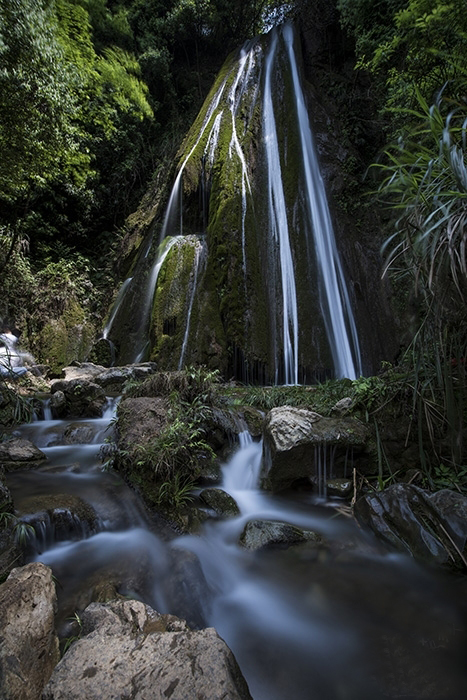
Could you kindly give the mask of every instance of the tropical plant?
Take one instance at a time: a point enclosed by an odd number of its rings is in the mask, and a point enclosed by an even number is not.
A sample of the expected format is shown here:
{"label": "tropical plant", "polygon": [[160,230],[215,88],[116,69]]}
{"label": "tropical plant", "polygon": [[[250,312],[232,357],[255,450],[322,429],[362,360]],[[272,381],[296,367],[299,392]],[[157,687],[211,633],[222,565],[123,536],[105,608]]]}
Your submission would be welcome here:
{"label": "tropical plant", "polygon": [[172,416],[164,430],[157,436],[147,443],[136,447],[135,456],[137,469],[143,472],[149,472],[157,482],[173,481],[179,471],[186,477],[195,478],[198,474],[200,459],[212,458],[214,454],[212,449],[204,437],[204,430],[200,427],[186,421],[179,416]]}
{"label": "tropical plant", "polygon": [[194,497],[192,493],[195,486],[195,481],[182,476],[178,472],[172,480],[162,483],[159,487],[156,501],[158,505],[169,511],[177,512],[186,505],[193,501]]}
{"label": "tropical plant", "polygon": [[[427,430],[433,447],[442,434],[449,435],[451,463],[460,464],[463,456],[462,438],[465,404],[465,358],[467,354],[467,330],[465,324],[465,306],[467,299],[466,243],[467,239],[467,167],[466,163],[467,105],[440,100],[430,106],[417,90],[419,110],[408,112],[417,121],[405,138],[386,150],[386,161],[377,165],[383,176],[378,191],[379,197],[398,214],[394,232],[382,247],[386,257],[385,272],[411,290],[410,294],[417,300],[419,318],[405,356],[405,362],[410,369],[409,380],[413,394],[413,412],[416,417],[420,438]],[[426,462],[427,448],[420,449],[421,464]]]}

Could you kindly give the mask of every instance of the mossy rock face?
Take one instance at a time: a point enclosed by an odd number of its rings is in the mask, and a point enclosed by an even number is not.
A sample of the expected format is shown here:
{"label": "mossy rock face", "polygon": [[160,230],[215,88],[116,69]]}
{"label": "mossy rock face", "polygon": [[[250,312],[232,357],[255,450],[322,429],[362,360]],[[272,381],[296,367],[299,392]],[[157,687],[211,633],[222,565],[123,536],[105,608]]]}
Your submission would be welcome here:
{"label": "mossy rock face", "polygon": [[[309,383],[335,376],[336,359],[327,317],[336,317],[333,300],[327,302],[323,292],[325,275],[317,263],[319,243],[315,244],[307,197],[307,158],[302,155],[303,143],[298,124],[296,94],[286,46],[279,31],[277,50],[271,72],[272,99],[278,151],[273,168],[265,145],[271,142],[265,117],[264,76],[273,33],[254,42],[249,53],[229,56],[178,154],[178,171],[163,228],[163,236],[183,235],[181,242],[174,246],[161,269],[152,306],[145,320],[139,317],[152,252],[159,242],[154,228],[147,236],[134,269],[134,283],[117,324],[115,339],[120,364],[132,361],[128,351],[134,326],[142,327],[149,340],[147,357],[158,361],[163,369],[176,369],[179,364],[203,364],[248,383],[290,383],[285,363],[290,337],[298,370],[298,382]],[[338,219],[336,240],[345,253],[342,267],[331,241],[333,274],[343,295],[344,315],[348,306],[357,306],[365,331],[364,364],[375,372],[384,356],[384,346],[368,332],[374,322],[380,329],[388,315],[383,310],[385,290],[374,285],[379,248],[378,231],[367,232],[364,249],[358,243],[359,232],[350,217]],[[312,122],[318,126],[317,151],[325,151],[325,189],[339,197],[348,150],[329,147],[340,139],[330,138],[325,130],[339,132],[317,100],[310,100]],[[198,277],[193,303],[191,297],[194,264],[198,242],[207,256]],[[270,171],[281,171],[281,195],[271,192]],[[274,224],[274,213],[283,194],[284,214],[279,227]],[[367,285],[364,270],[366,249],[371,257],[371,282]],[[344,277],[352,280],[347,297],[342,291]],[[373,318],[372,301],[378,300],[378,318]],[[305,85],[306,96],[316,97],[312,87]],[[296,305],[286,299],[293,297],[292,286],[296,291]],[[331,219],[338,209],[330,202]],[[350,328],[353,323],[344,317],[342,324]],[[288,242],[281,236],[284,229],[288,228]]]}
{"label": "mossy rock face", "polygon": [[93,344],[87,360],[92,363],[106,367],[111,367],[115,359],[115,351],[112,343],[103,337]]}
{"label": "mossy rock face", "polygon": [[60,376],[62,368],[70,364],[74,361],[84,361],[89,353],[95,333],[95,329],[92,324],[87,321],[85,312],[77,302],[72,300],[63,314],[59,319],[51,319],[42,329],[38,342],[40,349],[41,360],[50,367],[50,376]]}

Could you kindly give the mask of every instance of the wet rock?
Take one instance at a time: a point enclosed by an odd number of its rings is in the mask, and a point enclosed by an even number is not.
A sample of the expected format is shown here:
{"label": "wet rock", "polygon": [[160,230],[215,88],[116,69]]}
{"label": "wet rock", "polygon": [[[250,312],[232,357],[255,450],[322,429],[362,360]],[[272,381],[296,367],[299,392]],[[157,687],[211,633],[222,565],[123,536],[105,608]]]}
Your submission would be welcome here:
{"label": "wet rock", "polygon": [[199,496],[202,502],[206,504],[210,508],[215,511],[216,514],[220,516],[234,516],[239,515],[240,511],[234,499],[226,492],[219,488],[207,488],[202,491]]}
{"label": "wet rock", "polygon": [[185,621],[170,615],[161,615],[139,601],[127,600],[103,604],[93,603],[82,614],[84,636],[72,645],[57,666],[43,693],[43,700],[63,700],[75,697],[85,697],[89,700],[96,700],[108,697],[110,687],[114,698],[130,697],[134,700],[193,700],[204,697],[213,700],[248,700],[251,696],[232,653],[213,628],[191,631]]}
{"label": "wet rock", "polygon": [[99,530],[99,520],[93,508],[80,497],[67,494],[52,494],[50,495],[34,496],[19,500],[16,504],[18,517],[21,521],[33,527],[36,534],[35,542],[31,546],[44,547],[58,541],[85,538]]}
{"label": "wet rock", "polygon": [[384,541],[399,551],[410,553],[415,558],[433,565],[465,568],[467,559],[467,498],[461,495],[446,489],[433,494],[413,485],[398,483],[379,493],[367,494],[358,500],[355,507],[355,513],[359,521],[372,529]]}
{"label": "wet rock", "polygon": [[56,390],[54,394],[51,396],[49,405],[53,416],[57,419],[64,418],[67,414],[67,404],[65,394],[62,390]]}
{"label": "wet rock", "polygon": [[96,383],[105,388],[107,392],[112,393],[121,393],[121,392],[126,381],[136,378],[132,367],[128,366],[129,367],[121,367],[111,368],[99,374],[95,379]]}
{"label": "wet rock", "polygon": [[85,363],[79,363],[63,368],[62,373],[64,376],[65,381],[79,380],[82,381],[92,381],[100,374],[106,370],[105,366],[99,364],[95,364],[91,362],[87,362]]}
{"label": "wet rock", "polygon": [[46,460],[46,456],[34,444],[27,440],[19,438],[14,438],[0,444],[0,465],[7,471],[18,469],[24,469],[35,468],[42,462]]}
{"label": "wet rock", "polygon": [[337,402],[331,409],[331,415],[340,415],[338,416],[346,415],[350,410],[353,404],[353,399],[350,397],[344,397]]}
{"label": "wet rock", "polygon": [[351,479],[345,479],[331,479],[326,481],[327,495],[331,497],[346,498],[351,495],[353,488],[353,483]]}
{"label": "wet rock", "polygon": [[[276,492],[286,489],[299,479],[330,478],[345,476],[345,470],[349,468],[349,462],[358,460],[359,470],[364,472],[368,460],[367,445],[370,438],[368,428],[355,418],[347,417],[326,418],[308,409],[285,406],[270,410],[266,419],[264,441],[264,463],[268,473],[263,473],[264,485]],[[326,465],[328,471],[327,475],[321,474],[321,464]]]}
{"label": "wet rock", "polygon": [[71,424],[67,426],[63,434],[63,438],[59,443],[68,445],[75,444],[88,444],[92,443],[94,436],[94,427],[90,424]]}
{"label": "wet rock", "polygon": [[157,371],[157,363],[151,362],[142,363],[131,365],[133,371],[134,379],[141,380],[153,374]]}
{"label": "wet rock", "polygon": [[101,417],[107,399],[102,387],[90,381],[82,379],[73,379],[69,381],[60,380],[53,383],[51,389],[52,396],[51,401],[52,412],[55,416],[55,407],[54,396],[56,392],[61,391],[65,397],[65,406],[63,406],[63,402],[60,398],[60,417],[78,418],[81,417]]}
{"label": "wet rock", "polygon": [[126,382],[130,380],[142,380],[158,371],[156,363],[150,362],[138,364],[119,367],[113,367],[109,368],[95,376],[94,381],[106,390],[107,394],[114,394],[121,393]]}
{"label": "wet rock", "polygon": [[51,570],[41,563],[31,563],[26,566],[14,569],[5,582],[0,587],[0,634],[2,641],[0,648],[0,697],[10,700],[39,700],[43,689],[59,659],[59,648],[54,626],[54,616],[56,605],[56,593]]}
{"label": "wet rock", "polygon": [[118,444],[120,449],[132,451],[130,450],[136,445],[144,445],[160,433],[167,423],[167,416],[169,405],[166,399],[159,397],[154,398],[146,397],[123,399],[120,403],[118,409],[118,419],[119,433]]}
{"label": "wet rock", "polygon": [[286,523],[272,521],[258,520],[252,520],[247,523],[240,537],[240,542],[243,547],[250,550],[255,550],[273,546],[288,546],[306,541],[307,537],[301,529]]}

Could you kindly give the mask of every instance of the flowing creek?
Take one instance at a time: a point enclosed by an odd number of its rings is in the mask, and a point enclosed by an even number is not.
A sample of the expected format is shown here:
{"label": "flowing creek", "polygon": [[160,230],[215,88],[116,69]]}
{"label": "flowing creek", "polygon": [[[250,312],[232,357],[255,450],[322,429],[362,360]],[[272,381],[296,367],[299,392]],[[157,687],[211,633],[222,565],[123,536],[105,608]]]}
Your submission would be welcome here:
{"label": "flowing creek", "polygon": [[[240,516],[227,519],[208,518],[199,535],[177,536],[157,517],[148,515],[137,496],[112,471],[103,471],[99,454],[106,437],[110,435],[117,402],[111,401],[103,419],[71,421],[43,420],[19,427],[19,434],[35,443],[48,456],[48,463],[37,470],[10,473],[7,482],[21,518],[35,526],[36,537],[28,560],[41,560],[54,570],[59,601],[58,625],[64,633],[69,618],[88,604],[91,590],[113,584],[120,594],[138,597],[162,613],[169,612],[186,618],[192,626],[214,626],[235,654],[255,700],[377,700],[385,697],[424,698],[461,700],[467,679],[463,653],[465,649],[465,620],[456,601],[466,589],[461,579],[425,570],[409,558],[385,551],[349,518],[339,516],[331,503],[311,501],[308,494],[296,498],[273,496],[257,488],[262,452],[261,442],[253,442],[247,433],[240,436],[238,448],[223,468],[221,485],[239,504]],[[327,544],[321,546],[312,541],[293,547],[250,551],[237,544],[246,522],[253,520],[272,520],[290,523],[319,534]],[[43,497],[62,505],[65,520],[69,499],[92,506],[97,516],[90,525],[69,516],[66,527],[54,528],[33,514]],[[88,436],[85,444],[64,444],[71,433]]]}

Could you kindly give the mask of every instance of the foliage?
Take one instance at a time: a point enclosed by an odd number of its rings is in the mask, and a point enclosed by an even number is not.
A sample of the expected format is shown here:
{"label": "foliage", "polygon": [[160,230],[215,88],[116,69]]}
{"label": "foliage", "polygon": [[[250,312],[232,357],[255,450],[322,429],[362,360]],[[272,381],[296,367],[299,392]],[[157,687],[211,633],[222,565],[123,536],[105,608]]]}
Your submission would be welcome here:
{"label": "foliage", "polygon": [[54,176],[59,171],[63,159],[71,159],[73,154],[78,154],[78,142],[73,124],[73,115],[77,106],[76,97],[72,88],[73,74],[68,72],[63,53],[57,34],[57,21],[54,11],[54,3],[49,0],[0,0],[0,89],[2,96],[0,104],[0,142],[2,146],[2,158],[0,164],[0,191],[7,197],[11,197],[24,190],[30,182],[41,182]]}
{"label": "foliage", "polygon": [[[1,376],[0,379],[0,424],[3,426],[13,426],[28,422],[32,419],[33,410],[33,406],[30,399],[20,394],[8,380]],[[15,379],[15,383],[22,383],[22,378]]]}
{"label": "foliage", "polygon": [[467,107],[465,103],[453,104],[447,100],[439,100],[429,108],[421,93],[417,91],[419,110],[409,112],[417,121],[405,137],[386,150],[386,160],[376,165],[382,176],[378,192],[380,199],[391,206],[398,215],[395,225],[395,233],[385,242],[386,270],[399,283],[410,282],[412,294],[417,301],[419,320],[403,360],[410,374],[413,397],[413,410],[419,421],[421,465],[426,468],[427,449],[422,440],[424,424],[433,445],[439,434],[447,433],[450,444],[450,462],[458,465],[462,463],[464,448],[462,441],[465,401],[465,374],[464,361],[467,351],[464,310],[467,299],[467,270],[465,256],[467,233],[467,202],[466,131]]}
{"label": "foliage", "polygon": [[71,619],[69,618],[70,622],[72,622],[77,631],[76,630],[76,634],[70,636],[65,639],[62,651],[62,655],[66,653],[66,652],[74,642],[79,640],[82,635],[82,621],[80,616],[76,611]]}
{"label": "foliage", "polygon": [[192,492],[195,486],[196,482],[186,477],[181,477],[178,472],[172,480],[162,483],[159,488],[156,501],[158,505],[169,511],[178,512],[186,505],[193,501],[193,497]]}
{"label": "foliage", "polygon": [[336,402],[349,394],[349,380],[330,380],[322,384],[314,386],[273,386],[265,387],[255,386],[243,388],[237,387],[226,390],[227,395],[236,403],[253,406],[261,410],[268,411],[275,407],[288,405],[289,406],[308,408],[327,415]]}
{"label": "foliage", "polygon": [[462,93],[467,67],[467,17],[464,0],[385,0],[375,3],[370,0],[339,0],[342,26],[354,36],[356,47],[356,68],[370,70],[373,78],[373,89],[378,95],[380,109],[384,111],[389,133],[393,133],[403,127],[407,120],[399,110],[403,108],[417,109],[417,90],[427,102],[432,102],[441,89],[452,99],[459,99]]}
{"label": "foliage", "polygon": [[135,383],[127,384],[125,388],[125,397],[138,397],[169,396],[176,392],[181,403],[188,404],[195,402],[199,405],[203,404],[207,405],[213,402],[220,379],[219,370],[210,370],[203,366],[198,367],[187,367],[184,371],[170,372],[158,372],[141,383]]}
{"label": "foliage", "polygon": [[178,470],[182,470],[183,475],[197,476],[200,459],[213,456],[213,451],[204,438],[204,430],[193,423],[187,422],[179,416],[171,416],[167,425],[158,436],[154,437],[150,442],[137,446],[134,455],[138,469],[145,472],[149,471],[157,481],[162,482],[174,479]]}

